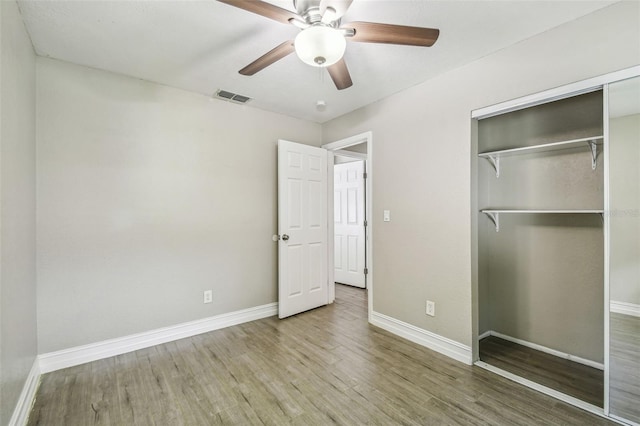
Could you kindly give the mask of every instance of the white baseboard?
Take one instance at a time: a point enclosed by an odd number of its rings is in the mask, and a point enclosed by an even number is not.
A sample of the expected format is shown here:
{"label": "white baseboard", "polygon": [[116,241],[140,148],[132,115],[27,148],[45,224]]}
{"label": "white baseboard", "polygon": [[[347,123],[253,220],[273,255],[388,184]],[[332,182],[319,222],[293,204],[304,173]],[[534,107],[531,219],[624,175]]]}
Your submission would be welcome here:
{"label": "white baseboard", "polygon": [[499,333],[491,330],[478,337],[483,338],[489,335],[497,337],[527,347],[565,359],[566,359],[601,370],[604,370],[604,364],[566,353],[553,349],[534,343]]}
{"label": "white baseboard", "polygon": [[610,311],[616,313],[628,315],[636,317],[640,317],[640,305],[631,303],[622,302],[614,301],[610,301]]}
{"label": "white baseboard", "polygon": [[478,339],[481,340],[487,337],[491,336],[491,330],[489,330],[483,333],[478,336]]}
{"label": "white baseboard", "polygon": [[246,309],[198,320],[136,334],[48,353],[39,356],[39,366],[42,374],[57,370],[74,366],[137,350],[231,326],[272,316],[277,314],[277,302]]}
{"label": "white baseboard", "polygon": [[22,426],[26,425],[31,409],[35,400],[36,393],[39,385],[39,381],[41,373],[39,366],[39,360],[36,358],[26,380],[18,400],[12,416],[8,424],[10,426]]}
{"label": "white baseboard", "polygon": [[452,358],[468,365],[472,365],[472,352],[470,347],[407,323],[374,311],[371,314],[370,323],[406,339]]}

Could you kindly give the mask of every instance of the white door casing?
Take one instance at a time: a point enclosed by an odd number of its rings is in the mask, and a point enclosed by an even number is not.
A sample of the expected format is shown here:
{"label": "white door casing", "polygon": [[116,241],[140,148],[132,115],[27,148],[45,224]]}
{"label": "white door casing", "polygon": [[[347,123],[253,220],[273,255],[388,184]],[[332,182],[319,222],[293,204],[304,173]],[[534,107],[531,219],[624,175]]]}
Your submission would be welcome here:
{"label": "white door casing", "polygon": [[327,304],[328,300],[327,261],[327,150],[287,141],[278,140],[278,197],[279,259],[279,317],[283,318]]}
{"label": "white door casing", "polygon": [[345,284],[365,288],[365,231],[364,222],[365,218],[364,203],[364,160],[339,164],[335,164],[334,170],[334,282]]}

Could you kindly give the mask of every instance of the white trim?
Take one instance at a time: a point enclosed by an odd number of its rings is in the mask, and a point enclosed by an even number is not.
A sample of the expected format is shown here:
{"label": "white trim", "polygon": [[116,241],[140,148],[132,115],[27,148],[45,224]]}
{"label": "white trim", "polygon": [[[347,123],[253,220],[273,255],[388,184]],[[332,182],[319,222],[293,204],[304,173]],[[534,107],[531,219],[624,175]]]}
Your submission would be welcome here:
{"label": "white trim", "polygon": [[597,90],[606,84],[640,75],[640,66],[634,66],[629,68],[588,79],[561,86],[548,90],[471,111],[471,117],[475,119],[482,119],[505,113],[510,112],[553,101]]}
{"label": "white trim", "polygon": [[372,312],[371,317],[371,324],[377,326],[406,339],[452,358],[468,365],[472,365],[472,351],[470,347],[455,341],[388,316],[377,312]]}
{"label": "white trim", "polygon": [[328,300],[328,304],[335,303],[335,258],[334,254],[335,246],[335,224],[333,215],[334,209],[334,177],[335,155],[334,151],[327,150],[327,212],[326,216],[327,224],[327,276],[327,284],[328,290],[327,294]]}
{"label": "white trim", "polygon": [[363,133],[323,145],[321,147],[328,150],[333,151],[362,143],[371,142],[372,138],[372,132],[368,131]]}
{"label": "white trim", "polygon": [[[603,380],[604,390],[603,394],[604,398],[603,410],[607,416],[610,410],[610,399],[609,395],[610,381],[610,312],[607,305],[610,298],[610,214],[603,214],[603,253],[604,257],[603,262],[603,312],[604,310],[603,323],[604,359],[604,376]],[[609,85],[604,83],[603,90],[603,135],[604,137],[602,149],[603,161],[603,204],[605,212],[610,212],[610,163],[609,140]]]}
{"label": "white trim", "polygon": [[40,364],[40,370],[42,374],[61,369],[157,345],[227,327],[272,316],[277,314],[277,302],[245,309],[198,320],[104,341],[43,354],[39,356]]}
{"label": "white trim", "polygon": [[493,336],[536,350],[581,364],[604,371],[604,364],[566,353],[531,342],[516,338],[491,330],[491,331],[483,333],[483,336],[488,333]]}
{"label": "white trim", "polygon": [[343,149],[339,149],[334,151],[333,150],[334,155],[345,157],[353,158],[356,159],[365,160],[366,162],[368,155],[365,153],[361,153],[350,151]]}
{"label": "white trim", "polygon": [[37,390],[39,386],[41,373],[38,358],[36,358],[28,375],[22,390],[11,418],[8,424],[10,426],[22,426],[27,424],[28,418],[36,396]]}
{"label": "white trim", "polygon": [[492,331],[490,330],[488,330],[478,336],[478,340],[481,340],[492,335]]}
{"label": "white trim", "polygon": [[590,404],[571,396],[534,382],[481,361],[477,361],[474,365],[492,372],[508,379],[537,391],[555,398],[572,405],[602,417],[609,418],[609,417],[605,415],[603,409],[594,405]]}
{"label": "white trim", "polygon": [[636,317],[640,317],[640,305],[631,303],[615,301],[610,301],[610,311],[616,313],[628,315]]}

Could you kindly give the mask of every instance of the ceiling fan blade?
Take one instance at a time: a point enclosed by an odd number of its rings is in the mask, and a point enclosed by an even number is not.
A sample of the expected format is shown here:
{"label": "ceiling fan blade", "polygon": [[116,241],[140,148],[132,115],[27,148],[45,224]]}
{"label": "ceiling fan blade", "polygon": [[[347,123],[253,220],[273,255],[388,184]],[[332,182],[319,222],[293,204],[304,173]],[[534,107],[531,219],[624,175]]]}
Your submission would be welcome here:
{"label": "ceiling fan blade", "polygon": [[321,0],[319,7],[320,12],[322,16],[322,22],[327,24],[336,20],[342,17],[347,11],[353,1],[354,0]]}
{"label": "ceiling fan blade", "polygon": [[420,46],[428,47],[433,45],[439,37],[439,29],[407,26],[366,22],[352,22],[341,26],[344,28],[351,28],[355,30],[355,35],[347,40],[358,42],[379,43],[405,45]]}
{"label": "ceiling fan blade", "polygon": [[293,40],[289,40],[281,44],[240,70],[239,73],[243,75],[250,76],[256,73],[292,53],[295,49]]}
{"label": "ceiling fan blade", "polygon": [[268,18],[282,23],[287,24],[292,20],[300,20],[301,18],[296,14],[290,11],[260,0],[217,0],[220,2],[245,10]]}
{"label": "ceiling fan blade", "polygon": [[342,90],[351,87],[353,84],[348,69],[344,60],[344,57],[337,62],[331,66],[327,67],[327,69],[332,79],[338,90]]}

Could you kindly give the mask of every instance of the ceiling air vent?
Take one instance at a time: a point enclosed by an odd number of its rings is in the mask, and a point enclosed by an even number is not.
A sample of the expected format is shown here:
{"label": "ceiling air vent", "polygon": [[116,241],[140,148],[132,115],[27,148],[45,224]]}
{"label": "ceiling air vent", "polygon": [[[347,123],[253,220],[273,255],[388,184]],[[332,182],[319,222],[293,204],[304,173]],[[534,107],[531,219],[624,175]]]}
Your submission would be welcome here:
{"label": "ceiling air vent", "polygon": [[237,103],[242,104],[246,103],[252,99],[246,96],[233,93],[228,91],[222,90],[218,90],[215,95],[217,98]]}

